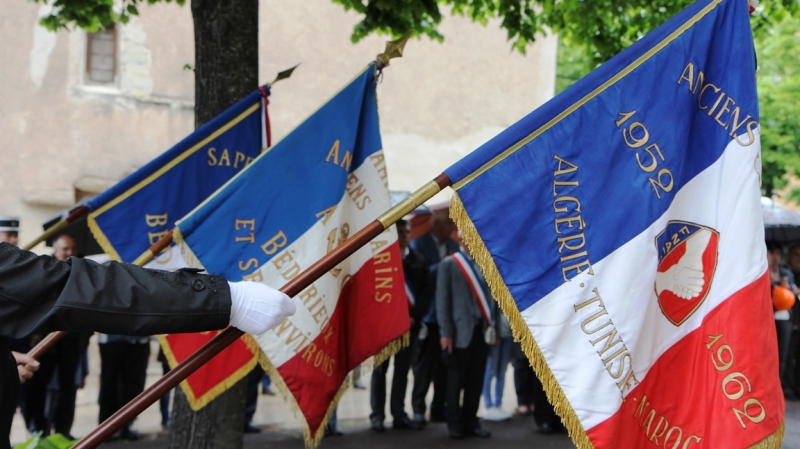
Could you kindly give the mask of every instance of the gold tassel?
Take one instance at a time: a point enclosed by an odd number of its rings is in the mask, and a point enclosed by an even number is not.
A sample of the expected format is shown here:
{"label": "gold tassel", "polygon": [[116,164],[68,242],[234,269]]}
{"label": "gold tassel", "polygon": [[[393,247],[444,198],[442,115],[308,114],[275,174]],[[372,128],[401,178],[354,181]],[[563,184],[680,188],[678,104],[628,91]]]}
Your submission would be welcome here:
{"label": "gold tassel", "polygon": [[90,213],[87,218],[87,224],[93,236],[105,253],[114,261],[120,262],[121,260],[117,252],[99,226],[96,222],[95,217],[98,213]]}
{"label": "gold tassel", "polygon": [[[301,427],[304,437],[304,441],[306,449],[315,449],[319,446],[324,435],[324,431],[342,396],[352,386],[353,376],[348,374],[330,404],[316,433],[313,434],[301,412],[295,397],[291,393],[282,377],[266,356],[252,337],[245,335],[251,339],[245,341],[251,349],[255,348],[258,352],[258,359],[259,363],[270,378],[272,382],[280,393],[285,402],[289,403],[295,417],[301,416]],[[410,345],[410,332],[406,333],[390,342],[373,356],[374,366],[381,364],[400,350]]]}
{"label": "gold tassel", "polygon": [[205,269],[203,265],[185,241],[179,228],[176,225],[173,230],[173,241],[179,249],[182,257],[188,266],[194,268],[200,268]]}
{"label": "gold tassel", "polygon": [[[576,447],[580,449],[590,449],[594,447],[582,426],[559,384],[556,380],[532,335],[529,328],[522,317],[512,296],[477,230],[472,222],[457,193],[454,193],[451,201],[450,215],[457,225],[463,240],[470,250],[472,256],[481,268],[494,297],[511,325],[515,341],[521,342],[522,347],[544,388],[548,399],[563,422]],[[779,449],[782,443],[785,424],[783,422],[775,433],[748,449]]]}
{"label": "gold tassel", "polygon": [[[195,396],[187,380],[181,381],[180,386],[185,395],[190,406],[193,411],[198,411],[207,405],[228,389],[247,376],[252,369],[254,369],[259,360],[258,353],[253,351],[253,356],[247,363],[232,374],[221,383],[199,397]],[[171,368],[174,369],[178,363],[164,335],[159,335],[158,338],[166,358]],[[242,338],[252,352],[253,348],[247,340],[250,336],[246,334]]]}
{"label": "gold tassel", "polygon": [[785,428],[785,421],[782,421],[777,431],[760,442],[753,445],[747,449],[778,449],[781,447],[783,440]]}
{"label": "gold tassel", "polygon": [[512,296],[504,282],[491,256],[468,215],[457,193],[454,193],[451,203],[450,212],[451,217],[456,223],[464,241],[470,250],[472,256],[481,268],[492,292],[493,296],[510,323],[515,341],[521,342],[522,348],[543,385],[548,399],[561,419],[574,443],[580,449],[591,449],[593,446],[564,393],[548,366],[545,359],[520,313]]}

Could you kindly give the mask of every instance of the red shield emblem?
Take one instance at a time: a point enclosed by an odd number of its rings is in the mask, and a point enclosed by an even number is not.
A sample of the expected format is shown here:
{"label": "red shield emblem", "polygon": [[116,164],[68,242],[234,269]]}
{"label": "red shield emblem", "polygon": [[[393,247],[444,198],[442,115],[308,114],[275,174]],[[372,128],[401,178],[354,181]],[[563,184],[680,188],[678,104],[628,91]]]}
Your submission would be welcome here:
{"label": "red shield emblem", "polygon": [[655,289],[662,312],[672,324],[679,326],[691,316],[705,299],[712,283],[717,264],[719,232],[706,226],[680,221],[670,221],[664,230],[655,238],[659,256],[659,262],[655,284]]}

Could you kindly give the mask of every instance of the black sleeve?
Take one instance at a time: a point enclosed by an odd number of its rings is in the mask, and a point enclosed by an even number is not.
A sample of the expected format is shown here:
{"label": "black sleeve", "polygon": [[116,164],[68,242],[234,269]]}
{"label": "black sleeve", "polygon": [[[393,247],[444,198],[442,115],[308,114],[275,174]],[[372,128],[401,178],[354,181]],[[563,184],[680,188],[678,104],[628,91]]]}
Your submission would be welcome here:
{"label": "black sleeve", "polygon": [[427,313],[434,298],[434,282],[423,257],[417,252],[415,260],[410,264],[410,271],[409,276],[417,294],[416,302],[411,311],[411,316],[416,322],[421,322],[425,315]]}
{"label": "black sleeve", "polygon": [[56,330],[77,331],[95,331],[112,334],[139,335],[206,331],[225,327],[229,323],[231,306],[229,286],[224,278],[185,271],[171,272],[144,269],[133,265],[113,262],[102,265],[89,260],[73,258],[63,262],[48,256],[38,256],[6,243],[0,243],[0,335],[15,338],[38,332],[48,332]]}

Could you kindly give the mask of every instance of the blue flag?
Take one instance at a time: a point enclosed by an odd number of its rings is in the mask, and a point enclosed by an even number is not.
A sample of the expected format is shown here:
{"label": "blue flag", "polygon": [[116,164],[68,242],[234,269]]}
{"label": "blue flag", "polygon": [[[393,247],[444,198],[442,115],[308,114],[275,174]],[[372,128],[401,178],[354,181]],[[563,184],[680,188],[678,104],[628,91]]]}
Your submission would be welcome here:
{"label": "blue flag", "polygon": [[[281,287],[391,206],[387,183],[388,178],[379,129],[376,95],[376,67],[371,63],[361,74],[278,144],[268,150],[215,194],[177,224],[175,238],[187,262],[204,266],[209,272],[231,279],[261,282],[276,288]],[[319,442],[348,372],[373,355],[380,362],[400,348],[410,326],[403,270],[394,226],[329,271],[293,299],[299,311],[276,328],[256,338],[265,358],[260,361],[278,387],[293,400],[303,415],[307,443]]]}
{"label": "blue flag", "polygon": [[90,210],[88,224],[96,239],[107,254],[115,260],[127,262],[133,261],[174,227],[176,221],[189,212],[250,163],[267,147],[268,120],[266,113],[268,90],[264,85],[195,131],[173,147],[86,204]]}
{"label": "blue flag", "polygon": [[700,0],[447,170],[456,191],[451,212],[546,389],[578,447],[613,448],[680,447],[779,447],[784,408],[780,384],[760,208],[760,172],[759,113],[755,78],[756,68],[747,0]]}

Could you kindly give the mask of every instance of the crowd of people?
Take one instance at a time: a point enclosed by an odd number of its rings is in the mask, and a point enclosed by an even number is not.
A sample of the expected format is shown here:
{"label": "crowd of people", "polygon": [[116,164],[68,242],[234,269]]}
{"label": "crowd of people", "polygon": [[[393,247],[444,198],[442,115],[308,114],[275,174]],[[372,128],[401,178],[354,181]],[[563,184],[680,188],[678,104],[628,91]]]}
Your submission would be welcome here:
{"label": "crowd of people", "polygon": [[[388,394],[393,429],[423,430],[428,422],[445,422],[451,438],[488,437],[492,434],[481,426],[477,415],[481,395],[485,405],[484,420],[502,421],[513,416],[501,407],[507,367],[512,364],[517,397],[517,414],[534,417],[540,433],[563,432],[563,427],[547,400],[542,387],[518,344],[513,342],[510,325],[492,297],[481,271],[473,261],[466,247],[453,238],[455,227],[446,211],[437,211],[431,216],[430,231],[412,240],[410,223],[402,219],[396,226],[403,259],[409,305],[411,344],[393,356],[393,372]],[[71,439],[77,390],[84,387],[89,373],[88,354],[90,332],[67,332],[64,337],[39,360],[38,371],[22,386],[17,405],[30,433],[59,433]],[[98,422],[105,420],[144,389],[150,350],[149,337],[105,334],[97,334],[100,355],[99,410]],[[371,430],[385,432],[387,385],[386,378],[390,364],[388,360],[373,370],[370,381]],[[259,367],[247,377],[248,385],[245,432],[253,433],[261,431],[253,422],[260,384],[263,394],[273,394],[266,374]],[[78,255],[75,239],[65,233],[54,239],[52,257],[62,261]],[[0,216],[0,240],[17,245],[18,219]],[[19,354],[25,354],[43,338],[41,333],[13,340],[10,347]],[[169,427],[169,395],[161,399],[162,427]],[[135,441],[139,436],[128,424],[114,437]],[[409,386],[408,373],[412,373],[410,415],[406,410],[405,397]],[[334,417],[326,430],[326,435],[341,435]],[[158,356],[165,374],[170,368],[161,352]],[[430,404],[425,401],[432,386],[433,392]]]}
{"label": "crowd of people", "polygon": [[[776,327],[779,359],[779,373],[785,399],[795,401],[800,400],[800,302],[795,301],[793,308],[786,310],[775,310],[774,314]],[[767,254],[770,279],[773,289],[779,286],[787,289],[796,296],[800,294],[796,281],[800,276],[800,243],[789,246],[786,252],[782,245],[776,242],[767,242]]]}

